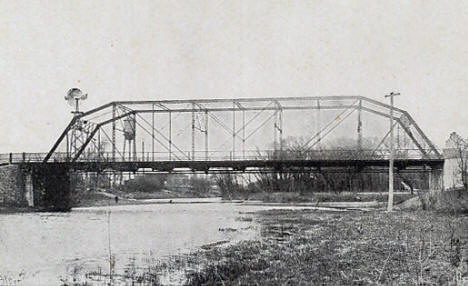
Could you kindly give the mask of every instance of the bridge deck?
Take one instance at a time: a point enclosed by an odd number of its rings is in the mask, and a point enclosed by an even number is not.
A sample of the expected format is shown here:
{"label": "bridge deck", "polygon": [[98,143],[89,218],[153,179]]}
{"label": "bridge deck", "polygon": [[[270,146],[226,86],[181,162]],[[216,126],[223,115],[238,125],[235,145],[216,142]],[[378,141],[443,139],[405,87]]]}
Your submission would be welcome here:
{"label": "bridge deck", "polygon": [[[178,169],[186,169],[196,171],[203,171],[207,172],[222,169],[226,170],[243,171],[247,169],[271,169],[280,171],[295,170],[302,168],[342,168],[351,167],[361,169],[369,167],[388,167],[389,163],[388,159],[341,160],[337,159],[329,160],[319,159],[317,160],[236,160],[202,161],[198,160],[174,161],[154,161],[108,162],[104,161],[84,162],[51,162],[47,163],[37,162],[19,162],[13,164],[18,164],[24,167],[31,167],[43,165],[43,164],[60,166],[77,170],[88,171],[118,170],[119,171],[136,171],[139,169],[151,169],[154,171],[159,171],[166,172]],[[444,163],[444,159],[397,159],[394,164],[395,168],[403,170],[414,168],[442,168]]]}

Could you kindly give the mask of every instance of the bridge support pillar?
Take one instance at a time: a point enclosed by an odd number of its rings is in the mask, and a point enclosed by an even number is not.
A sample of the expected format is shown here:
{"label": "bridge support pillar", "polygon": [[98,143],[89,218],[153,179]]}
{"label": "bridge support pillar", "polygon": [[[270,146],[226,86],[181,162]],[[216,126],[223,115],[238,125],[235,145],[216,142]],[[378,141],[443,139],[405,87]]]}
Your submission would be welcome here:
{"label": "bridge support pillar", "polygon": [[71,199],[70,176],[68,168],[64,168],[63,166],[55,166],[44,164],[32,168],[32,181],[34,197],[34,206],[40,209],[55,211],[67,211],[71,209]]}
{"label": "bridge support pillar", "polygon": [[431,192],[435,192],[442,191],[444,187],[443,180],[443,168],[432,167],[429,173],[429,189]]}
{"label": "bridge support pillar", "polygon": [[28,193],[27,195],[28,187],[28,172],[17,165],[9,165],[0,167],[0,206],[9,207],[28,207]]}

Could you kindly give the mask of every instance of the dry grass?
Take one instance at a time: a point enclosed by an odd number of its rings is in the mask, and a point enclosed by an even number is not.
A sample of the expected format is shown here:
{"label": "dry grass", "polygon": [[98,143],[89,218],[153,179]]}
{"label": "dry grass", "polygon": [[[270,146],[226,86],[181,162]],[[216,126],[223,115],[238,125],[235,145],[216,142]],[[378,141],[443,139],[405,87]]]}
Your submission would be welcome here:
{"label": "dry grass", "polygon": [[218,248],[203,253],[207,262],[203,270],[188,275],[188,285],[461,285],[462,275],[468,274],[466,257],[468,218],[428,212],[392,213],[375,212],[363,213],[358,212],[328,213],[309,211],[268,211],[260,214],[258,219],[262,225],[263,240],[246,242],[225,248]]}
{"label": "dry grass", "polygon": [[[260,200],[264,202],[283,203],[306,203],[329,202],[369,202],[373,201],[382,202],[386,202],[388,198],[387,193],[353,193],[345,192],[339,193],[319,192],[302,194],[298,192],[258,192],[245,195],[241,195],[235,198],[241,199]],[[418,196],[415,194],[403,193],[405,194],[394,194],[394,203],[397,204],[409,199]]]}

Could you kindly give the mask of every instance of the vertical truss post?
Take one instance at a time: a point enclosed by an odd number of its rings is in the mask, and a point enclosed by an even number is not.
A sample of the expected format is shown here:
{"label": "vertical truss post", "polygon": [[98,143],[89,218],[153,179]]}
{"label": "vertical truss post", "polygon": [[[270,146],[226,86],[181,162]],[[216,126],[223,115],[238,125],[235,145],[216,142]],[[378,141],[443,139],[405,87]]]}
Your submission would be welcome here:
{"label": "vertical truss post", "polygon": [[205,131],[204,129],[205,135],[205,161],[208,161],[208,129],[208,123],[209,121],[208,112],[206,109],[205,114]]}
{"label": "vertical truss post", "polygon": [[154,133],[155,127],[155,119],[154,104],[152,104],[152,161],[154,161],[155,144],[155,137]]}
{"label": "vertical truss post", "polygon": [[133,141],[129,141],[129,161],[134,161],[134,158],[132,149],[135,150],[135,145],[137,144],[132,144],[136,141],[134,139]]}
{"label": "vertical truss post", "polygon": [[403,127],[402,129],[400,125],[402,124],[400,120],[399,125],[400,130],[403,130],[400,132],[402,132],[400,140],[401,141],[400,144],[400,148],[403,149],[407,149],[408,147],[408,137],[405,133]]}
{"label": "vertical truss post", "polygon": [[278,143],[277,142],[277,129],[278,113],[278,109],[275,109],[274,114],[273,131],[273,151],[274,157],[278,148],[277,147]]}
{"label": "vertical truss post", "polygon": [[236,131],[235,133],[236,127],[236,120],[235,107],[236,105],[234,101],[233,102],[233,112],[232,117],[233,115],[232,125],[233,123],[232,130],[232,139],[233,137],[232,146],[232,159],[235,159],[235,147]]}
{"label": "vertical truss post", "polygon": [[282,157],[283,149],[283,111],[284,110],[280,109],[279,114],[279,135],[280,153],[280,158]]}
{"label": "vertical truss post", "polygon": [[137,160],[137,156],[136,141],[136,125],[137,127],[136,118],[136,114],[133,115],[135,123],[134,130],[133,148],[133,160],[135,161]]}
{"label": "vertical truss post", "polygon": [[321,100],[317,99],[317,115],[316,122],[317,140],[317,146],[318,150],[321,150],[321,122],[320,105],[320,101]]}
{"label": "vertical truss post", "polygon": [[129,141],[128,156],[128,161],[132,161],[133,159],[133,154],[132,149],[134,149],[133,146],[133,141]]}
{"label": "vertical truss post", "polygon": [[278,142],[279,144],[279,154],[281,158],[281,156],[283,149],[282,136],[283,138],[283,111],[282,106],[278,103],[280,102],[276,102],[277,109],[275,110],[274,133],[274,148],[275,156],[277,155],[278,147]]}
{"label": "vertical truss post", "polygon": [[113,163],[115,161],[116,149],[116,123],[115,119],[116,115],[116,106],[115,102],[112,106],[112,120],[113,118],[112,125],[112,143],[111,141],[112,147],[112,159]]}
{"label": "vertical truss post", "polygon": [[76,141],[76,132],[75,134],[76,130],[74,125],[71,130],[70,139],[70,157],[72,157],[75,151],[75,146],[74,142]]}
{"label": "vertical truss post", "polygon": [[168,113],[169,117],[169,128],[168,132],[169,144],[169,161],[171,161],[172,157],[172,112],[170,112]]}
{"label": "vertical truss post", "polygon": [[66,138],[66,145],[67,151],[66,149],[67,162],[70,158],[70,148],[69,143],[70,145],[69,140],[69,134],[67,131]]}
{"label": "vertical truss post", "polygon": [[242,151],[244,161],[245,159],[245,110],[242,110],[242,119],[243,123],[241,124],[243,124],[242,133]]}
{"label": "vertical truss post", "polygon": [[357,142],[358,151],[361,151],[362,149],[362,112],[362,100],[359,101],[358,114],[358,118],[357,131],[358,135]]}
{"label": "vertical truss post", "polygon": [[97,145],[97,149],[98,161],[100,161],[101,155],[101,129],[99,126],[97,140],[98,141]]}
{"label": "vertical truss post", "polygon": [[400,134],[401,130],[400,125],[399,123],[397,126],[397,150],[401,150]]}
{"label": "vertical truss post", "polygon": [[191,154],[192,160],[195,160],[195,103],[192,103],[192,123],[191,127],[192,137],[192,156]]}
{"label": "vertical truss post", "polygon": [[127,139],[124,139],[123,149],[122,156],[122,161],[125,161],[126,151],[126,147]]}

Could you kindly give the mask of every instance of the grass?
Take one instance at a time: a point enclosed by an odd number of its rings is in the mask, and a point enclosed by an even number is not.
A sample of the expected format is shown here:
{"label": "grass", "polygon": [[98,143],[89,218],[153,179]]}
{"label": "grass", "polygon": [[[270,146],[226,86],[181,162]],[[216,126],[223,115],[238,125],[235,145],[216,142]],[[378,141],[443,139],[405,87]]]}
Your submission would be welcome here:
{"label": "grass", "polygon": [[[275,203],[306,203],[329,202],[369,202],[373,201],[382,202],[386,202],[388,197],[387,193],[352,193],[348,192],[338,193],[319,193],[321,192],[307,194],[303,194],[296,192],[258,192],[256,193],[249,194],[248,199],[253,200],[260,200],[264,202]],[[394,203],[396,204],[417,196],[417,194],[403,193],[396,193],[394,196]]]}
{"label": "grass", "polygon": [[203,270],[189,274],[187,285],[461,285],[462,275],[468,273],[466,258],[468,217],[453,216],[446,214],[422,212],[399,213],[367,212],[326,213],[311,211],[269,211],[260,213],[258,220],[262,226],[262,240],[245,242],[225,248],[216,248],[201,254],[207,261]]}
{"label": "grass", "polygon": [[111,277],[108,272],[100,268],[83,274],[81,269],[80,269],[65,280],[62,280],[61,286],[71,286],[112,285],[130,285],[153,286],[161,286],[159,271],[159,265],[149,266],[142,269],[138,267],[134,264],[134,260],[130,260],[126,266],[124,272],[119,274],[113,273]]}

